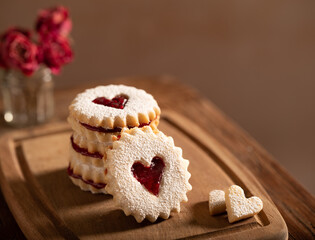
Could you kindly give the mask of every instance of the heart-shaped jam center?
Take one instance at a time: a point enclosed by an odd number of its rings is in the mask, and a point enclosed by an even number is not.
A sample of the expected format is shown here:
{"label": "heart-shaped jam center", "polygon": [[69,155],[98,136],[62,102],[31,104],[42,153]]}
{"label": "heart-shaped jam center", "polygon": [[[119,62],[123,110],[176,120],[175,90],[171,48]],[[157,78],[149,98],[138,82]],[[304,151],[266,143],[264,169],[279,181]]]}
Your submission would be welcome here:
{"label": "heart-shaped jam center", "polygon": [[124,95],[118,95],[111,99],[108,99],[104,97],[99,97],[95,98],[92,102],[98,104],[110,107],[119,109],[123,109],[128,100],[128,97]]}
{"label": "heart-shaped jam center", "polygon": [[150,192],[156,196],[158,195],[159,191],[160,184],[162,177],[162,173],[165,166],[164,162],[163,162],[162,158],[156,156],[152,159],[151,164],[149,167],[144,166],[143,164],[139,162],[135,162],[132,166],[131,170],[135,178]]}

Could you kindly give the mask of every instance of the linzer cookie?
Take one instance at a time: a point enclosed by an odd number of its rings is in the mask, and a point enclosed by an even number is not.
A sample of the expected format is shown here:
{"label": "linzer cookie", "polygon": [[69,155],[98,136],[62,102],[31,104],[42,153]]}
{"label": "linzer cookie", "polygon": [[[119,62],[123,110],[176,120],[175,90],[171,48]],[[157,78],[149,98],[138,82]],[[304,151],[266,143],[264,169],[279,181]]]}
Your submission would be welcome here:
{"label": "linzer cookie", "polygon": [[[88,139],[83,135],[79,134],[75,131],[74,131],[71,139],[72,147],[75,148],[80,148],[83,155],[84,154],[93,155],[94,152],[96,155],[100,155],[99,154],[106,157],[106,150],[108,146],[112,146],[113,137],[111,136],[106,137],[108,138],[107,141],[93,141]],[[92,153],[91,154],[87,154],[90,153]]]}
{"label": "linzer cookie", "polygon": [[141,222],[146,218],[153,223],[159,216],[165,219],[169,218],[171,212],[180,212],[180,203],[188,201],[186,193],[192,188],[188,181],[190,177],[188,170],[189,161],[182,158],[182,149],[174,146],[173,138],[165,136],[162,132],[148,127],[140,128],[124,129],[119,140],[113,142],[113,147],[107,151],[107,159],[105,162],[106,171],[105,180],[107,184],[105,188],[107,192],[113,195],[113,199],[122,209],[126,215],[133,215],[137,222]]}
{"label": "linzer cookie", "polygon": [[116,132],[124,127],[140,127],[151,124],[153,122],[160,116],[160,109],[157,103],[151,95],[142,90],[127,86],[121,85],[109,85],[107,86],[101,86],[91,89],[89,89],[82,93],[77,95],[77,96],[73,101],[69,108],[70,112],[70,117],[78,121],[84,127],[92,131],[108,133]]}
{"label": "linzer cookie", "polygon": [[98,152],[89,153],[86,149],[81,147],[74,142],[72,136],[71,138],[70,157],[69,161],[68,172],[70,178],[74,184],[78,186],[83,190],[88,190],[94,193],[106,193],[105,189],[104,170],[105,170],[104,165],[104,155]]}
{"label": "linzer cookie", "polygon": [[121,129],[115,129],[111,132],[108,130],[101,132],[103,131],[98,131],[84,124],[70,116],[69,115],[68,120],[68,121],[72,128],[75,133],[83,137],[87,140],[91,142],[106,143],[112,143],[112,137],[114,136],[118,136],[120,133]]}

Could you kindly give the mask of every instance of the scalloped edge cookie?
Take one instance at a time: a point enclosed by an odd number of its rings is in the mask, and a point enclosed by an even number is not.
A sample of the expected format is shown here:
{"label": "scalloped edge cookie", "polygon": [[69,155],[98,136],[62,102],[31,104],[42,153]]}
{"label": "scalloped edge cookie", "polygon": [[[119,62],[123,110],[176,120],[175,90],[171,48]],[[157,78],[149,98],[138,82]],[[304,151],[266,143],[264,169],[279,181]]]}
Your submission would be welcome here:
{"label": "scalloped edge cookie", "polygon": [[108,194],[105,189],[106,188],[98,189],[89,184],[84,183],[81,179],[77,179],[70,176],[69,177],[70,179],[74,185],[79,187],[81,190],[85,191],[89,191],[94,194],[100,194],[98,193]]}
{"label": "scalloped edge cookie", "polygon": [[[80,164],[84,164],[95,168],[101,168],[105,169],[105,165],[104,163],[106,160],[107,159],[103,157],[102,159],[97,158],[83,155],[82,154],[77,152],[70,146],[70,154],[69,163],[72,163],[76,165]],[[77,173],[76,171],[75,173]]]}
{"label": "scalloped edge cookie", "polygon": [[[153,96],[145,92],[144,90],[129,86],[121,85],[109,85],[105,86],[100,86],[85,90],[84,92],[77,95],[69,107],[70,116],[79,121],[94,127],[102,127],[108,129],[112,129],[118,127],[122,128],[125,127],[136,127],[142,124],[148,123],[156,119],[160,114],[160,109]],[[128,100],[123,109],[118,109],[91,102],[98,97],[106,97],[107,99],[111,99],[118,95],[123,95],[128,96]]]}
{"label": "scalloped edge cookie", "polygon": [[[92,157],[85,156],[81,154],[76,152],[71,145],[70,150],[69,167],[74,174],[80,176],[83,180],[88,181],[92,181],[96,183],[106,184],[105,178],[105,174],[104,159],[99,159]],[[106,193],[105,187],[102,189],[98,189],[94,187],[90,184],[88,184],[81,180],[73,177],[68,174],[72,181],[83,190],[89,190],[93,193],[101,192]]]}
{"label": "scalloped edge cookie", "polygon": [[98,153],[102,154],[106,160],[106,149],[111,146],[112,146],[113,141],[111,140],[113,139],[111,135],[110,141],[93,141],[89,140],[84,136],[80,134],[79,134],[75,131],[74,130],[72,137],[73,135],[73,142],[79,146],[81,148],[87,149],[88,152],[93,153],[97,152]]}
{"label": "scalloped edge cookie", "polygon": [[76,135],[80,135],[85,137],[88,141],[95,142],[112,142],[112,138],[113,136],[117,136],[121,133],[120,132],[112,133],[103,133],[95,131],[90,130],[81,125],[79,121],[70,116],[67,118],[69,125],[70,123],[72,130],[78,134]]}
{"label": "scalloped edge cookie", "polygon": [[[106,133],[95,131],[90,130],[81,125],[79,121],[70,116],[67,119],[69,124],[70,124],[73,131],[80,135],[84,136],[88,141],[95,142],[108,142],[106,143],[112,142],[113,137],[118,137],[116,136],[120,135],[120,131],[112,133]],[[157,129],[157,127],[159,123],[160,116],[157,117],[157,118],[152,121],[151,121],[149,126],[153,129]]]}
{"label": "scalloped edge cookie", "polygon": [[[187,169],[190,162],[182,158],[182,149],[174,145],[173,138],[165,136],[163,133],[157,130],[153,130],[149,127],[124,129],[121,134],[121,138],[113,143],[113,148],[108,150],[105,165],[107,172],[105,179],[107,183],[105,190],[113,196],[114,201],[120,206],[126,215],[133,215],[137,222],[141,222],[146,218],[153,223],[159,216],[165,219],[169,218],[171,212],[180,212],[180,202],[188,202],[187,194],[192,188],[188,181],[191,175]],[[136,161],[150,167],[152,159],[157,156],[162,158],[165,165],[162,175],[158,196],[151,193],[133,176],[131,169]]]}

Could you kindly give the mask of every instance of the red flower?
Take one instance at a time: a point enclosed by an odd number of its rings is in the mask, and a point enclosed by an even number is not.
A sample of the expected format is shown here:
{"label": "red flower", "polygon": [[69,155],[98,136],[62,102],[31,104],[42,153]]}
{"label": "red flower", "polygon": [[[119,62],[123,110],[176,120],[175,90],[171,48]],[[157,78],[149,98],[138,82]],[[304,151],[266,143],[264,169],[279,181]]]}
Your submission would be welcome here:
{"label": "red flower", "polygon": [[62,66],[63,65],[68,63],[72,61],[73,55],[70,45],[67,39],[68,38],[62,37],[60,34],[59,36],[55,36],[50,38],[44,39],[43,40],[39,47],[40,48],[39,61],[42,63],[46,64],[51,70],[53,74],[57,74],[59,73]]}
{"label": "red flower", "polygon": [[72,28],[72,23],[70,18],[69,17],[69,13],[67,9],[65,7],[61,6],[57,6],[57,7],[41,10],[39,13],[38,18],[36,22],[36,30],[40,35],[43,39],[50,35],[61,35],[65,37],[68,35]]}
{"label": "red flower", "polygon": [[30,41],[30,32],[22,29],[14,28],[9,28],[4,34],[0,36],[0,66],[1,66],[7,69],[9,68],[13,68],[21,70],[25,75],[31,75],[38,67],[38,63],[37,59],[38,49],[36,45]]}

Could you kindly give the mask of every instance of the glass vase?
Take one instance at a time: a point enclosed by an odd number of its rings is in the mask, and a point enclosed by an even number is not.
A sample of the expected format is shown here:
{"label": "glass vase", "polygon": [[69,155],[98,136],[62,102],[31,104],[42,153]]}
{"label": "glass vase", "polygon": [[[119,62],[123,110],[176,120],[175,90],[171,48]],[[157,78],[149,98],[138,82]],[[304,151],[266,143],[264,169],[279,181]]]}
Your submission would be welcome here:
{"label": "glass vase", "polygon": [[3,101],[3,114],[5,122],[12,126],[17,127],[33,126],[48,121],[53,116],[54,110],[54,84],[50,69],[45,67],[41,67],[29,77],[20,72],[15,70],[9,70],[5,72],[1,82],[1,89]]}

